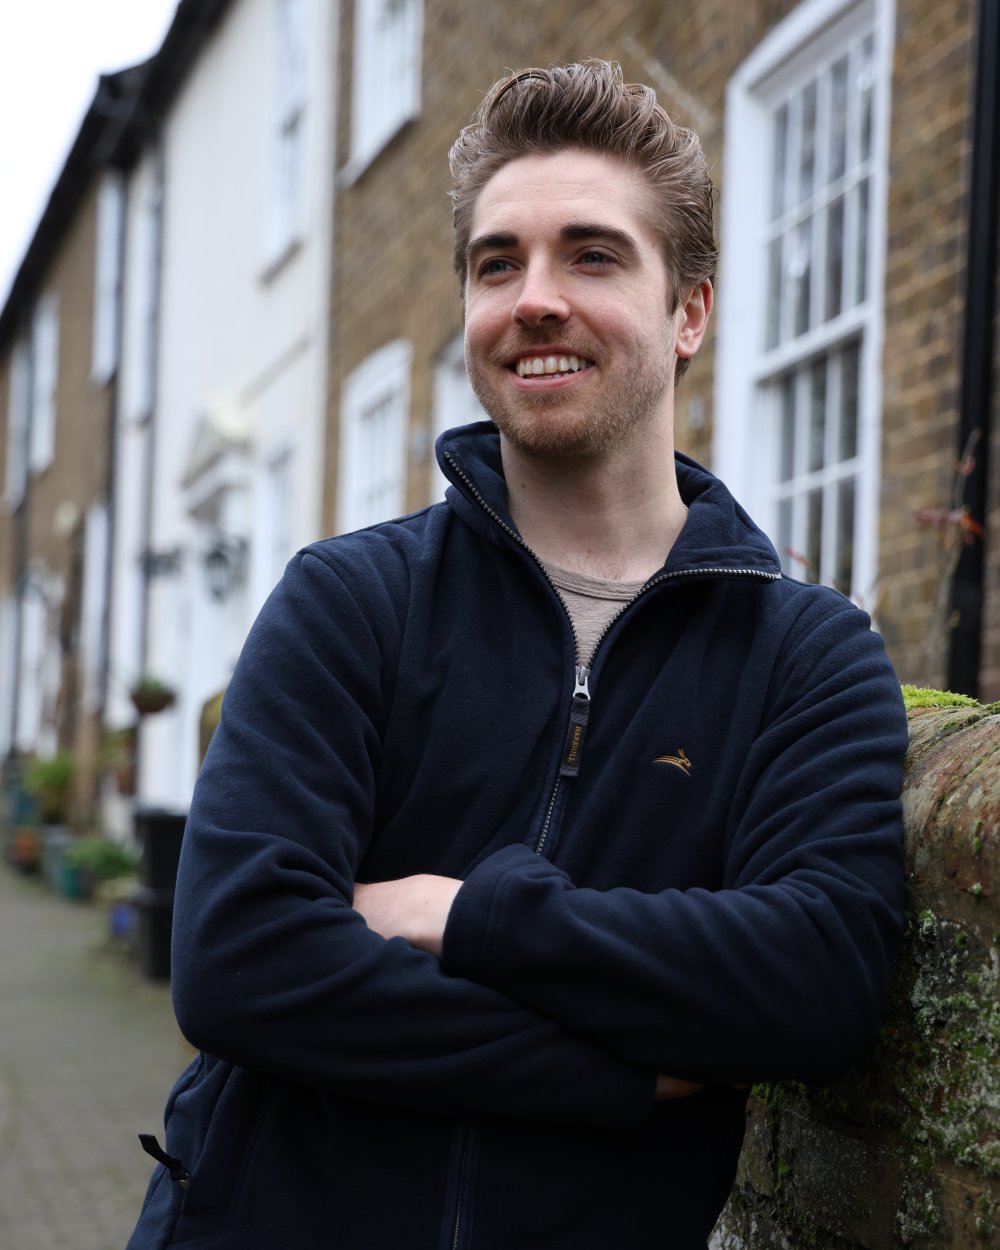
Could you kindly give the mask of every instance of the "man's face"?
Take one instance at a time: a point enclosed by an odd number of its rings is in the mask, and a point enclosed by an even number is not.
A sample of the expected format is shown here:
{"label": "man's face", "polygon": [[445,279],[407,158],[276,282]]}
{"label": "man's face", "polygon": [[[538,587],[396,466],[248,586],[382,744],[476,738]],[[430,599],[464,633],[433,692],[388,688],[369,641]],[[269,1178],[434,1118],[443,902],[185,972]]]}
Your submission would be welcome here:
{"label": "man's face", "polygon": [[686,317],[684,306],[674,315],[662,251],[646,222],[650,192],[641,175],[616,159],[574,149],[551,155],[525,157],[506,164],[484,187],[475,203],[467,262],[465,344],[467,369],[477,396],[510,443],[529,454],[546,457],[595,455],[625,444],[653,425],[672,421],[675,348]]}

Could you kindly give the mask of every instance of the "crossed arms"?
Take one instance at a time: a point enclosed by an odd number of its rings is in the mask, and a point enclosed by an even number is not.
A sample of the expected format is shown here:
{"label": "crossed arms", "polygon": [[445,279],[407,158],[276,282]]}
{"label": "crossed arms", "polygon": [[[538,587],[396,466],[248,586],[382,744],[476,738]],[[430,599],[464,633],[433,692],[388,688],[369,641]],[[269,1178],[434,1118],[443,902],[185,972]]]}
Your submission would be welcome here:
{"label": "crossed arms", "polygon": [[[462,883],[459,879],[429,874],[418,874],[392,881],[355,885],[354,907],[364,918],[369,927],[386,939],[401,937],[415,947],[440,958],[449,912]],[[704,1083],[685,1081],[659,1074],[656,1081],[654,1097],[657,1102],[691,1095],[704,1087]]]}
{"label": "crossed arms", "polygon": [[[822,625],[795,664],[796,694],[754,745],[753,786],[740,810],[725,890],[578,889],[562,869],[522,844],[505,845],[476,864],[464,881],[430,874],[355,886],[373,834],[387,668],[396,613],[392,601],[359,603],[326,562],[305,555],[263,614],[240,661],[192,808],[177,893],[174,992],[178,1021],[193,1044],[224,1059],[322,1089],[429,1111],[471,1111],[609,1126],[640,1123],[655,1097],[683,1091],[655,1079],[658,1072],[722,1084],[784,1076],[818,1079],[837,1075],[869,1038],[887,983],[902,887],[897,804],[885,785],[901,757],[905,728],[867,627]],[[818,751],[836,755],[846,781],[804,804],[788,799],[810,783]],[[846,644],[861,657],[856,672],[846,672],[836,652]],[[829,686],[838,717],[811,692]]]}

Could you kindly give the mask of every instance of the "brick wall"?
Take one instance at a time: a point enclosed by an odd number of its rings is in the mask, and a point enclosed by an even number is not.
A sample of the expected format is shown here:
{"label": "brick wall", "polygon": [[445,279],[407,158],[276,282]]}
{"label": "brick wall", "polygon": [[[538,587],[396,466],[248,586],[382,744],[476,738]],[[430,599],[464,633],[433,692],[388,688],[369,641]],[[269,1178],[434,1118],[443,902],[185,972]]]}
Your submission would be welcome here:
{"label": "brick wall", "polygon": [[947,655],[946,638],[928,636],[940,583],[949,559],[938,533],[915,526],[913,515],[921,507],[948,507],[953,494],[960,384],[970,121],[970,105],[974,6],[971,0],[899,0],[892,103],[885,320],[882,492],[880,524],[880,625],[902,680],[934,685],[944,684]]}
{"label": "brick wall", "polygon": [[[78,752],[82,768],[79,793],[88,796],[98,741],[96,717],[81,706],[82,690],[79,647],[84,570],[85,521],[88,507],[107,496],[111,390],[91,383],[96,217],[96,182],[86,191],[36,293],[36,299],[53,292],[58,298],[58,360],[54,457],[49,467],[29,477],[25,502],[17,519],[5,514],[0,522],[0,585],[8,594],[20,571],[14,553],[14,525],[24,526],[25,558],[35,569],[62,578],[64,597],[60,615],[61,677],[57,708],[57,729],[60,745]],[[2,429],[6,440],[7,390],[11,343],[5,343],[0,367],[3,389]]]}
{"label": "brick wall", "polygon": [[94,294],[94,244],[96,228],[96,183],[85,195],[46,276],[41,292],[55,292],[59,301],[59,357],[56,403],[56,450],[52,465],[30,483],[28,540],[30,556],[44,561],[51,568],[69,572],[70,546],[67,536],[71,506],[81,516],[92,502],[107,495],[109,396],[104,389],[95,389],[90,380]]}
{"label": "brick wall", "polygon": [[[337,205],[325,524],[332,531],[337,460],[337,415],[342,379],[370,353],[397,336],[414,342],[411,418],[415,430],[430,428],[433,361],[460,329],[460,306],[450,264],[451,238],[446,151],[485,89],[504,69],[598,54],[621,60],[627,76],[652,83],[669,112],[700,133],[717,183],[721,180],[727,81],[736,67],[794,5],[791,0],[705,0],[698,6],[646,2],[527,5],[514,17],[501,6],[426,0],[422,114],[393,140],[354,185],[341,190]],[[937,594],[948,563],[938,535],[913,521],[918,508],[947,506],[953,494],[961,363],[974,0],[899,0],[891,112],[888,247],[886,274],[881,503],[876,617],[903,680],[942,685],[947,654],[945,637],[929,638]],[[715,354],[712,330],[677,396],[677,443],[681,449],[710,464]],[[1000,607],[996,589],[987,607],[983,698],[1000,698]],[[342,46],[340,164],[347,162],[352,40],[349,8]],[[430,456],[420,457],[420,440],[409,465],[407,506],[426,502]],[[1000,512],[1000,454],[994,454],[994,527]],[[1000,553],[991,551],[990,586],[1000,588]],[[722,256],[717,299],[725,301],[726,257]]]}
{"label": "brick wall", "polygon": [[[628,3],[534,3],[519,7],[516,16],[502,6],[426,0],[422,116],[399,133],[356,182],[340,192],[336,209],[327,484],[325,527],[333,530],[337,465],[337,413],[342,380],[378,346],[400,336],[414,344],[411,408],[412,429],[430,428],[433,362],[462,327],[458,288],[451,266],[451,229],[447,151],[487,87],[507,69],[596,55],[621,60],[627,78],[651,82],[675,119],[698,130],[715,173],[721,169],[724,95],[727,77],[779,16],[793,6],[790,0],[739,4],[715,0],[696,6],[665,5],[644,0]],[[710,456],[714,350],[711,332],[678,395],[678,445],[701,460]],[[339,166],[348,162],[352,33],[349,6],[342,39]],[[417,508],[427,501],[430,457],[410,461],[406,505]]]}

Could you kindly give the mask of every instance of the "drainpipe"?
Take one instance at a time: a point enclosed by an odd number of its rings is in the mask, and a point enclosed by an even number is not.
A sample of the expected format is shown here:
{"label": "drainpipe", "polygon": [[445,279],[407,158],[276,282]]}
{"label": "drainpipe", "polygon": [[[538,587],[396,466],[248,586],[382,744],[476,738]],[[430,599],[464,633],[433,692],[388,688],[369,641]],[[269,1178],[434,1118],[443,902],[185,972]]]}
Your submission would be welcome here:
{"label": "drainpipe", "polygon": [[[988,501],[988,468],[995,332],[998,208],[1000,179],[1000,5],[996,0],[979,0],[977,30],[965,295],[965,323],[962,346],[961,404],[957,454],[961,456],[978,430],[974,469],[965,482],[965,503],[973,520],[985,529]],[[985,578],[985,543],[980,537],[963,549],[952,582],[951,606],[957,617],[949,642],[948,689],[979,698]]]}

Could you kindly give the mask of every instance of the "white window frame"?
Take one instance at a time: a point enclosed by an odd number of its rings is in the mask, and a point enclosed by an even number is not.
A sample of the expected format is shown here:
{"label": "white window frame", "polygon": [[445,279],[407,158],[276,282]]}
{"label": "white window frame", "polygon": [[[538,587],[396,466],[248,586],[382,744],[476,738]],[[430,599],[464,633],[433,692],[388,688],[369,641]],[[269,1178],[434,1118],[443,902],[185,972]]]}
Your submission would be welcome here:
{"label": "white window frame", "polygon": [[[340,449],[337,502],[337,524],[339,532],[349,532],[400,515],[404,509],[407,436],[409,420],[410,374],[413,351],[410,341],[397,339],[373,353],[345,380],[342,395],[340,422]],[[378,429],[372,429],[368,424],[378,421]]]}
{"label": "white window frame", "polygon": [[57,744],[56,713],[62,666],[59,627],[65,587],[60,576],[39,569],[32,570],[20,601],[21,620],[19,633],[17,733],[14,746],[23,751],[34,751],[43,756],[54,754]]}
{"label": "white window frame", "polygon": [[349,183],[361,173],[405,124],[420,115],[423,30],[423,0],[356,0],[354,14],[354,46],[351,119],[351,158],[342,178]]}
{"label": "white window frame", "polygon": [[30,347],[23,339],[15,343],[10,355],[7,429],[5,471],[4,500],[7,510],[14,511],[24,501],[27,479],[29,414],[30,410],[31,376]]}
{"label": "white window frame", "polygon": [[266,460],[263,487],[263,525],[261,533],[266,536],[266,554],[267,566],[264,572],[264,580],[269,587],[279,581],[294,551],[293,544],[295,489],[295,449],[292,443],[286,442],[274,448]]}
{"label": "white window frame", "polygon": [[17,665],[18,603],[15,595],[7,593],[0,597],[0,758],[6,758],[13,744],[14,708],[15,691],[17,686]]}
{"label": "white window frame", "polygon": [[103,623],[105,618],[106,602],[108,546],[110,540],[108,510],[104,503],[96,502],[87,509],[84,536],[84,558],[82,599],[80,615],[80,655],[84,706],[90,713],[98,709],[100,697],[100,683],[104,648]]}
{"label": "white window frame", "polygon": [[59,349],[59,301],[56,293],[47,293],[36,304],[32,325],[30,425],[28,439],[28,465],[30,472],[38,474],[48,468],[54,457],[56,430],[56,400],[58,381]]}
{"label": "white window frame", "polygon": [[124,181],[118,172],[109,172],[103,176],[98,191],[95,257],[94,311],[91,362],[91,381],[96,386],[102,386],[112,377],[118,365],[122,259],[121,238],[124,214]]}
{"label": "white window frame", "polygon": [[301,241],[304,228],[305,202],[307,124],[310,76],[310,26],[311,0],[273,0],[275,39],[271,174],[267,208],[266,262],[269,273],[281,263]]}
{"label": "white window frame", "polygon": [[[884,282],[888,180],[888,133],[894,40],[894,0],[803,0],[761,43],[733,76],[728,87],[721,247],[725,277],[720,298],[713,465],[777,545],[778,505],[775,495],[778,459],[776,393],[782,372],[855,341],[860,343],[852,595],[870,606],[877,575],[877,525],[881,440],[880,367],[884,328]],[[874,35],[873,125],[869,198],[867,292],[863,303],[769,351],[764,341],[768,274],[766,243],[774,104],[832,54],[832,49],[865,29]],[[803,569],[792,566],[791,575],[804,578]],[[823,534],[827,555],[831,539]]]}
{"label": "white window frame", "polygon": [[438,356],[434,372],[433,419],[431,455],[433,462],[430,484],[430,503],[443,499],[448,482],[437,463],[435,448],[437,440],[446,430],[490,418],[473,391],[465,365],[464,336],[459,333]]}

